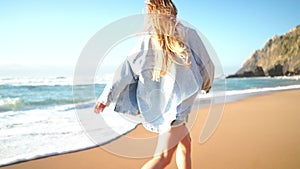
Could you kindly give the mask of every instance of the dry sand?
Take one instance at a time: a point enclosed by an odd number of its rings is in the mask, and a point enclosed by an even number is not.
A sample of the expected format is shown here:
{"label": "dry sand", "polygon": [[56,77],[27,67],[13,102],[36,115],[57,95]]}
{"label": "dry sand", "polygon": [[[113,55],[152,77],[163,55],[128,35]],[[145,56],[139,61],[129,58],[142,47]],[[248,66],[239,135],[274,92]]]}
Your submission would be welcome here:
{"label": "dry sand", "polygon": [[[300,169],[300,90],[291,90],[287,91],[274,93],[263,96],[259,96],[246,99],[236,102],[226,104],[221,122],[214,134],[208,141],[203,144],[199,144],[199,135],[208,114],[208,107],[198,111],[198,115],[196,122],[191,131],[192,140],[192,164],[194,169]],[[138,169],[149,159],[136,159],[120,157],[110,153],[99,147],[72,153],[53,156],[16,164],[4,167],[3,169],[67,169],[92,169],[96,168],[103,169]],[[150,134],[141,127],[139,127],[128,135],[132,137],[139,137],[144,134]],[[170,169],[176,168],[175,157],[172,162],[167,168]]]}

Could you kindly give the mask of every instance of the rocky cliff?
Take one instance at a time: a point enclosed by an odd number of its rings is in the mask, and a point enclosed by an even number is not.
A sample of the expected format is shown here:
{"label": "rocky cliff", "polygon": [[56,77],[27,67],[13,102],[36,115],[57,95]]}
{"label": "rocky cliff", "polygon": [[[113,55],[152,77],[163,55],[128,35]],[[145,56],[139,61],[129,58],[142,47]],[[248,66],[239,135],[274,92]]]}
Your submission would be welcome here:
{"label": "rocky cliff", "polygon": [[237,71],[237,73],[233,75],[228,76],[228,78],[233,77],[247,77],[270,76],[283,76],[283,75],[287,76],[300,75],[300,24],[298,26],[292,29],[288,32],[283,35],[279,36],[275,35],[273,38],[268,40],[265,44],[263,48],[254,52],[250,57],[250,58],[245,61],[241,69]]}

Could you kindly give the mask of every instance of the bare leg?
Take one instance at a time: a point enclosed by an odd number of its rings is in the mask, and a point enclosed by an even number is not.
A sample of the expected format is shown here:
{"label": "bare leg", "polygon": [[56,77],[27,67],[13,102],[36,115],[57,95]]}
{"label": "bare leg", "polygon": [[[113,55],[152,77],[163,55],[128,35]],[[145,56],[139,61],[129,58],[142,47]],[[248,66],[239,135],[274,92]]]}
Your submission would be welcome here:
{"label": "bare leg", "polygon": [[167,132],[159,136],[158,142],[156,150],[156,156],[145,164],[142,168],[143,169],[162,169],[168,165],[171,161],[174,153],[177,147],[179,142],[184,138],[187,137],[184,135],[188,134],[185,125],[181,125],[177,127],[172,127],[169,132]]}
{"label": "bare leg", "polygon": [[177,147],[176,156],[176,162],[178,169],[191,169],[191,139],[189,134],[188,134],[181,140]]}
{"label": "bare leg", "polygon": [[158,156],[153,157],[153,158],[146,163],[142,168],[143,169],[162,169],[166,167],[171,161],[173,155],[176,149],[176,147],[174,147],[169,150],[165,152],[164,152]]}

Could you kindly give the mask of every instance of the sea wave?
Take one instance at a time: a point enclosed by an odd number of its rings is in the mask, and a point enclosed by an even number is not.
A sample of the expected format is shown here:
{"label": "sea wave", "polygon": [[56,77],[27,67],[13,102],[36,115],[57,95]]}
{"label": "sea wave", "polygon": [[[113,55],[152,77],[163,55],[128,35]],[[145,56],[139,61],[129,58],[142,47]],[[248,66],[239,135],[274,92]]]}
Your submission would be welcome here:
{"label": "sea wave", "polygon": [[0,99],[0,112],[15,110],[17,110],[24,106],[26,104],[19,98],[3,98],[5,99]]}
{"label": "sea wave", "polygon": [[[23,86],[73,86],[74,84],[74,78],[72,77],[22,77],[20,78],[0,78],[0,85]],[[94,83],[90,84],[84,84],[85,85],[106,84],[109,81],[100,77],[96,77],[89,80],[87,81],[94,81]]]}
{"label": "sea wave", "polygon": [[[87,135],[87,131],[83,129],[78,119],[78,116],[75,109],[79,108],[73,104],[57,106],[51,108],[21,111],[9,111],[0,114],[0,146],[1,150],[0,157],[0,166],[7,165],[23,161],[59,154],[77,151],[97,146],[100,142],[96,145]],[[97,130],[101,136],[102,144],[115,139],[120,135],[126,133],[134,128],[133,124],[126,121],[118,114],[109,112],[101,115],[104,119],[108,120],[109,126],[103,126],[99,125],[99,127],[90,130]],[[87,112],[88,116],[92,117],[95,115],[92,111],[91,102],[82,104],[80,108]],[[119,134],[108,132],[113,130],[114,131],[120,131]]]}
{"label": "sea wave", "polygon": [[268,92],[281,91],[287,90],[300,89],[300,85],[290,85],[288,86],[280,86],[274,87],[256,88],[248,89],[238,90],[220,91],[213,91],[207,94],[203,94],[199,95],[199,98],[207,98],[227,96],[245,95],[246,98],[248,94],[256,94]]}
{"label": "sea wave", "polygon": [[4,85],[19,86],[45,86],[64,85],[72,85],[73,83],[73,79],[69,77],[24,77],[20,78],[4,78],[0,79],[0,85]]}
{"label": "sea wave", "polygon": [[226,91],[226,96],[238,95],[247,94],[260,93],[265,92],[280,91],[296,89],[300,89],[300,85],[291,85],[287,86],[283,86],[273,87],[257,88],[241,90],[236,90]]}
{"label": "sea wave", "polygon": [[78,107],[82,107],[84,108],[89,106],[93,103],[91,100],[92,99],[77,99],[75,102],[73,98],[59,99],[47,99],[39,101],[25,101],[19,98],[6,98],[4,99],[0,99],[0,112],[15,111],[27,110],[40,109],[44,109],[48,107],[50,108],[54,106],[59,107],[59,106],[63,106],[64,109],[60,111],[63,111],[73,109],[74,106],[71,106],[69,105],[78,104]]}
{"label": "sea wave", "polygon": [[300,76],[279,76],[277,77],[272,77],[275,79],[282,79],[295,80],[300,80]]}

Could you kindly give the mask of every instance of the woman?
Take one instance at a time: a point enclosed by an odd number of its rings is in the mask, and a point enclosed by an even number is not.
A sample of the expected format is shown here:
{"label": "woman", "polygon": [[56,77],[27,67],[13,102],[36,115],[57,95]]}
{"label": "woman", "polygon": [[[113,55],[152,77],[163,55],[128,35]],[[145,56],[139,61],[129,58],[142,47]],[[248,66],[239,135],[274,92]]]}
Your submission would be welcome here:
{"label": "woman", "polygon": [[150,18],[151,25],[148,29],[149,34],[144,36],[141,42],[138,43],[138,48],[137,53],[129,56],[115,73],[114,78],[111,84],[106,86],[104,91],[99,98],[94,108],[95,113],[101,113],[112,102],[116,102],[115,111],[125,113],[136,115],[141,114],[144,119],[143,124],[145,128],[151,131],[160,133],[154,158],[147,162],[142,169],[159,168],[163,168],[169,164],[174,153],[176,150],[176,161],[178,168],[191,168],[191,140],[189,132],[185,126],[195,98],[201,90],[209,92],[213,81],[214,73],[214,66],[201,40],[195,30],[184,26],[177,21],[177,9],[171,0],[148,0],[146,4],[148,17]]}

